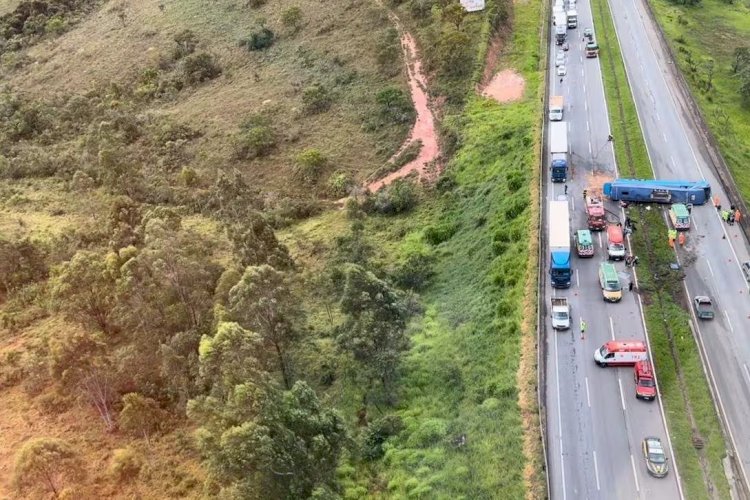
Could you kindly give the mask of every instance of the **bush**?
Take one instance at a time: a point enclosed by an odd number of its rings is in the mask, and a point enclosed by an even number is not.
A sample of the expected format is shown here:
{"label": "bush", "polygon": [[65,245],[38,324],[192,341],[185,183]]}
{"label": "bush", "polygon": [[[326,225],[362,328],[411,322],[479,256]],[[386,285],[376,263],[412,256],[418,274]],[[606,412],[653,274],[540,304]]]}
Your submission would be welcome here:
{"label": "bush", "polygon": [[308,114],[316,114],[326,111],[330,106],[331,102],[331,98],[327,89],[320,84],[315,84],[303,90],[302,99],[304,112]]}
{"label": "bush", "polygon": [[247,0],[247,5],[252,8],[257,8],[262,6],[266,4],[268,0]]}
{"label": "bush", "polygon": [[414,118],[414,109],[410,97],[401,89],[394,87],[388,87],[377,93],[376,101],[379,106],[379,115],[386,121],[390,123],[399,124],[410,123]]}
{"label": "bush", "polygon": [[376,58],[380,71],[387,76],[395,76],[400,70],[400,64],[401,49],[398,32],[396,28],[390,27],[385,30],[383,35],[378,41],[376,45]]}
{"label": "bush", "polygon": [[442,74],[452,77],[459,77],[466,76],[471,69],[472,62],[471,41],[468,35],[462,32],[455,30],[448,30],[442,34],[438,42],[437,53],[439,68]]}
{"label": "bush", "polygon": [[440,224],[427,227],[424,232],[424,237],[427,242],[432,245],[437,245],[448,240],[457,232],[458,228],[457,224],[453,223],[440,223]]}
{"label": "bush", "polygon": [[249,51],[256,51],[265,49],[271,46],[275,40],[275,35],[271,30],[264,26],[257,31],[252,33],[249,38],[241,41],[241,45],[245,45]]}
{"label": "bush", "polygon": [[109,469],[111,476],[118,481],[128,481],[137,477],[143,465],[143,459],[141,455],[132,448],[128,447],[114,450]]}
{"label": "bush", "polygon": [[235,156],[239,159],[252,159],[268,155],[275,147],[277,138],[275,130],[271,126],[269,117],[259,114],[254,114],[242,124],[240,134],[235,144]]}
{"label": "bush", "polygon": [[384,417],[374,421],[368,428],[364,435],[361,447],[362,451],[362,455],[365,460],[373,461],[382,457],[384,453],[383,445],[387,439],[398,434],[404,427],[402,420],[398,415],[388,415]]}
{"label": "bush", "polygon": [[396,284],[400,287],[415,290],[422,290],[434,273],[433,267],[437,258],[432,253],[420,252],[413,252],[408,255],[395,272],[393,277]]}
{"label": "bush", "polygon": [[411,0],[409,4],[409,10],[412,17],[418,20],[423,20],[427,19],[431,15],[431,11],[434,4],[434,0]]}
{"label": "bush", "polygon": [[302,17],[302,13],[301,9],[297,6],[293,6],[283,11],[281,16],[282,24],[287,27],[295,31],[295,32],[299,30]]}
{"label": "bush", "polygon": [[342,197],[347,195],[353,184],[350,175],[344,172],[335,172],[328,178],[327,185],[327,190],[330,196],[337,197]]}
{"label": "bush", "polygon": [[177,60],[187,56],[193,54],[198,44],[198,38],[191,30],[187,29],[175,35],[174,40],[176,46],[173,50],[172,56],[174,60]]}
{"label": "bush", "polygon": [[51,18],[46,22],[45,27],[45,32],[50,34],[59,35],[65,30],[66,26],[65,20],[58,16],[56,16]]}
{"label": "bush", "polygon": [[363,209],[368,212],[376,212],[389,215],[402,213],[410,210],[416,205],[418,200],[415,186],[413,182],[402,179],[398,179],[389,186],[379,191],[373,196],[368,197],[364,202]]}
{"label": "bush", "polygon": [[328,161],[326,157],[318,149],[312,148],[304,150],[296,156],[295,176],[307,183],[316,183]]}
{"label": "bush", "polygon": [[199,83],[216,78],[221,75],[222,70],[212,55],[207,53],[200,53],[198,54],[192,54],[184,58],[182,62],[182,73],[184,81],[189,84]]}

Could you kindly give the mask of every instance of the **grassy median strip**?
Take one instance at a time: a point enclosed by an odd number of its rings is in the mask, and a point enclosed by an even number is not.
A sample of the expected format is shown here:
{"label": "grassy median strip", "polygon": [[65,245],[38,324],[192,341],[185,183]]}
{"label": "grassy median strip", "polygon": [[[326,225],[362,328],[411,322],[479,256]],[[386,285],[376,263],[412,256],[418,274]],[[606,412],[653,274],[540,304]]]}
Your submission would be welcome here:
{"label": "grassy median strip", "polygon": [[[724,498],[729,498],[729,487],[723,471],[722,460],[725,454],[725,443],[702,369],[700,357],[689,327],[689,301],[679,302],[684,295],[682,284],[682,271],[671,270],[669,264],[677,259],[667,243],[667,229],[660,209],[647,210],[643,207],[639,207],[629,215],[636,223],[638,229],[633,235],[634,254],[639,255],[640,268],[639,279],[654,360],[659,379],[659,385],[680,474],[687,499],[712,498],[714,494]],[[626,74],[607,0],[592,0],[592,9],[600,46],[601,66],[609,110],[616,157],[621,175],[625,177],[652,178],[653,174]]]}

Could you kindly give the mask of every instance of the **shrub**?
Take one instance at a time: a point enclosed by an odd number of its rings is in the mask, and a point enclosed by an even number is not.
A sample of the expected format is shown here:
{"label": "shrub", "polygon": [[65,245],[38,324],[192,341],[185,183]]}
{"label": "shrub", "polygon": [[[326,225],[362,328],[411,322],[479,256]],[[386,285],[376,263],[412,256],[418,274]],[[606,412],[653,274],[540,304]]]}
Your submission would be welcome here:
{"label": "shrub", "polygon": [[33,492],[37,498],[43,497],[42,492],[57,498],[66,485],[72,484],[84,475],[84,467],[79,455],[69,443],[61,439],[49,438],[38,438],[27,441],[20,449],[16,457],[14,476],[14,481],[19,493]]}
{"label": "shrub", "polygon": [[384,73],[388,76],[395,76],[400,69],[399,65],[401,53],[401,48],[397,28],[389,27],[379,39],[375,47],[376,53],[376,58],[380,71]]}
{"label": "shrub", "polygon": [[326,157],[318,149],[310,148],[299,153],[296,157],[295,175],[307,183],[313,183],[317,181],[328,161]]}
{"label": "shrub", "polygon": [[266,4],[268,0],[247,0],[247,5],[252,8],[257,8],[262,6]]}
{"label": "shrub", "polygon": [[316,114],[325,111],[330,107],[331,101],[330,95],[327,89],[320,84],[315,84],[304,89],[302,96],[303,108],[306,114]]}
{"label": "shrub", "polygon": [[282,24],[287,27],[292,29],[295,32],[299,30],[302,17],[302,13],[301,9],[297,6],[293,6],[283,11],[281,16]]}
{"label": "shrub", "polygon": [[194,53],[198,43],[198,38],[191,30],[186,29],[176,35],[173,40],[176,44],[176,46],[173,50],[172,56],[174,60],[177,60]]}
{"label": "shrub", "polygon": [[462,32],[455,30],[448,30],[441,35],[439,40],[437,49],[438,65],[440,70],[444,75],[454,77],[466,76],[471,69],[472,56],[471,51],[471,42],[469,36]]}
{"label": "shrub", "polygon": [[432,253],[420,252],[411,252],[396,270],[393,277],[396,284],[400,287],[415,290],[422,290],[434,273],[433,267],[437,258]]}
{"label": "shrub", "polygon": [[424,237],[427,242],[432,245],[437,245],[448,240],[457,232],[458,228],[457,224],[444,222],[439,224],[430,226],[427,227],[424,232]]}
{"label": "shrub", "polygon": [[242,124],[240,134],[235,144],[235,154],[238,159],[252,159],[268,155],[276,145],[276,132],[271,126],[270,119],[264,115],[258,114],[253,114]]}
{"label": "shrub", "polygon": [[328,178],[327,185],[327,190],[330,196],[337,197],[342,197],[347,195],[353,184],[350,175],[344,172],[335,172]]}
{"label": "shrub", "polygon": [[374,197],[370,197],[366,200],[363,208],[367,211],[373,211],[385,214],[396,214],[405,212],[413,208],[417,203],[417,195],[415,186],[413,182],[402,179],[396,179],[392,184],[376,193]]}
{"label": "shrub", "polygon": [[200,53],[198,54],[192,54],[184,58],[182,62],[182,73],[184,81],[189,84],[199,83],[216,78],[221,75],[222,70],[212,55],[207,53]]}
{"label": "shrub", "polygon": [[412,17],[418,20],[425,20],[431,15],[431,11],[435,0],[411,0],[409,4],[409,11]]}
{"label": "shrub", "polygon": [[275,40],[275,35],[268,27],[263,26],[257,31],[252,33],[248,39],[242,40],[240,44],[246,46],[248,50],[253,51],[263,50],[271,46]]}
{"label": "shrub", "polygon": [[64,19],[58,16],[54,16],[47,21],[45,25],[45,32],[51,34],[58,35],[62,33],[66,28],[66,24]]}
{"label": "shrub", "polygon": [[361,447],[363,459],[372,461],[380,458],[384,455],[383,445],[387,439],[398,434],[404,427],[402,420],[398,415],[388,415],[375,421],[368,427],[367,431],[364,435]]}
{"label": "shrub", "polygon": [[109,473],[118,481],[128,481],[137,477],[143,465],[143,458],[139,453],[130,447],[114,450],[109,469]]}
{"label": "shrub", "polygon": [[179,179],[182,185],[186,187],[193,187],[199,182],[199,178],[198,174],[195,169],[185,165],[182,169],[179,175]]}
{"label": "shrub", "polygon": [[414,109],[411,100],[404,91],[396,87],[387,87],[376,94],[376,101],[379,106],[379,115],[386,121],[390,123],[399,124],[410,123],[414,118]]}

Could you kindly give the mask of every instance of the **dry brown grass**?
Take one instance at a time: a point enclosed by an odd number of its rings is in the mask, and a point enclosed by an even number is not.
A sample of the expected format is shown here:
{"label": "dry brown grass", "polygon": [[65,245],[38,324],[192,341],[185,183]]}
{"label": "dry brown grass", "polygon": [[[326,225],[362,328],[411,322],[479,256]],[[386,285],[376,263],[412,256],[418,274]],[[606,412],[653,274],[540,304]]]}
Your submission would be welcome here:
{"label": "dry brown grass", "polygon": [[0,0],[0,15],[3,15],[13,11],[17,7],[21,0]]}

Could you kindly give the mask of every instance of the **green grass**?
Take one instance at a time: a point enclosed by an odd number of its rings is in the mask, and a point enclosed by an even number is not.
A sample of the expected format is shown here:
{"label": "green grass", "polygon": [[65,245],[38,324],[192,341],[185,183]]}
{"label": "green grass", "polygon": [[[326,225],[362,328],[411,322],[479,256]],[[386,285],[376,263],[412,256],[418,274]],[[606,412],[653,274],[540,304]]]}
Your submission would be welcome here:
{"label": "green grass", "polygon": [[[681,478],[688,498],[711,498],[710,488],[723,498],[729,498],[729,487],[723,472],[722,460],[725,454],[725,444],[703,372],[697,347],[688,325],[690,317],[683,304],[675,301],[684,296],[680,277],[668,269],[670,263],[675,261],[675,255],[666,243],[666,228],[661,210],[647,211],[638,206],[630,215],[639,229],[633,236],[634,253],[640,257],[642,271],[639,275],[639,286],[643,294],[646,320],[662,399]],[[615,143],[615,153],[621,175],[642,178],[654,178],[632,96],[625,74],[623,62],[606,0],[592,0],[592,8],[599,38],[601,65]],[[693,445],[693,436],[698,436],[705,441],[705,448],[698,452]]]}
{"label": "green grass", "polygon": [[[666,0],[649,0],[672,48],[679,66],[687,81],[703,115],[720,146],[720,150],[746,203],[750,201],[750,177],[745,173],[750,158],[750,106],[742,106],[738,90],[740,80],[731,70],[734,48],[741,46],[750,46],[750,9],[746,2],[736,2],[731,5],[721,0],[702,0],[698,7],[685,8],[677,6]],[[713,89],[707,93],[703,83],[707,78],[707,68],[704,63],[708,59],[714,59]],[[687,50],[692,60],[697,62],[695,71],[690,68]]]}

